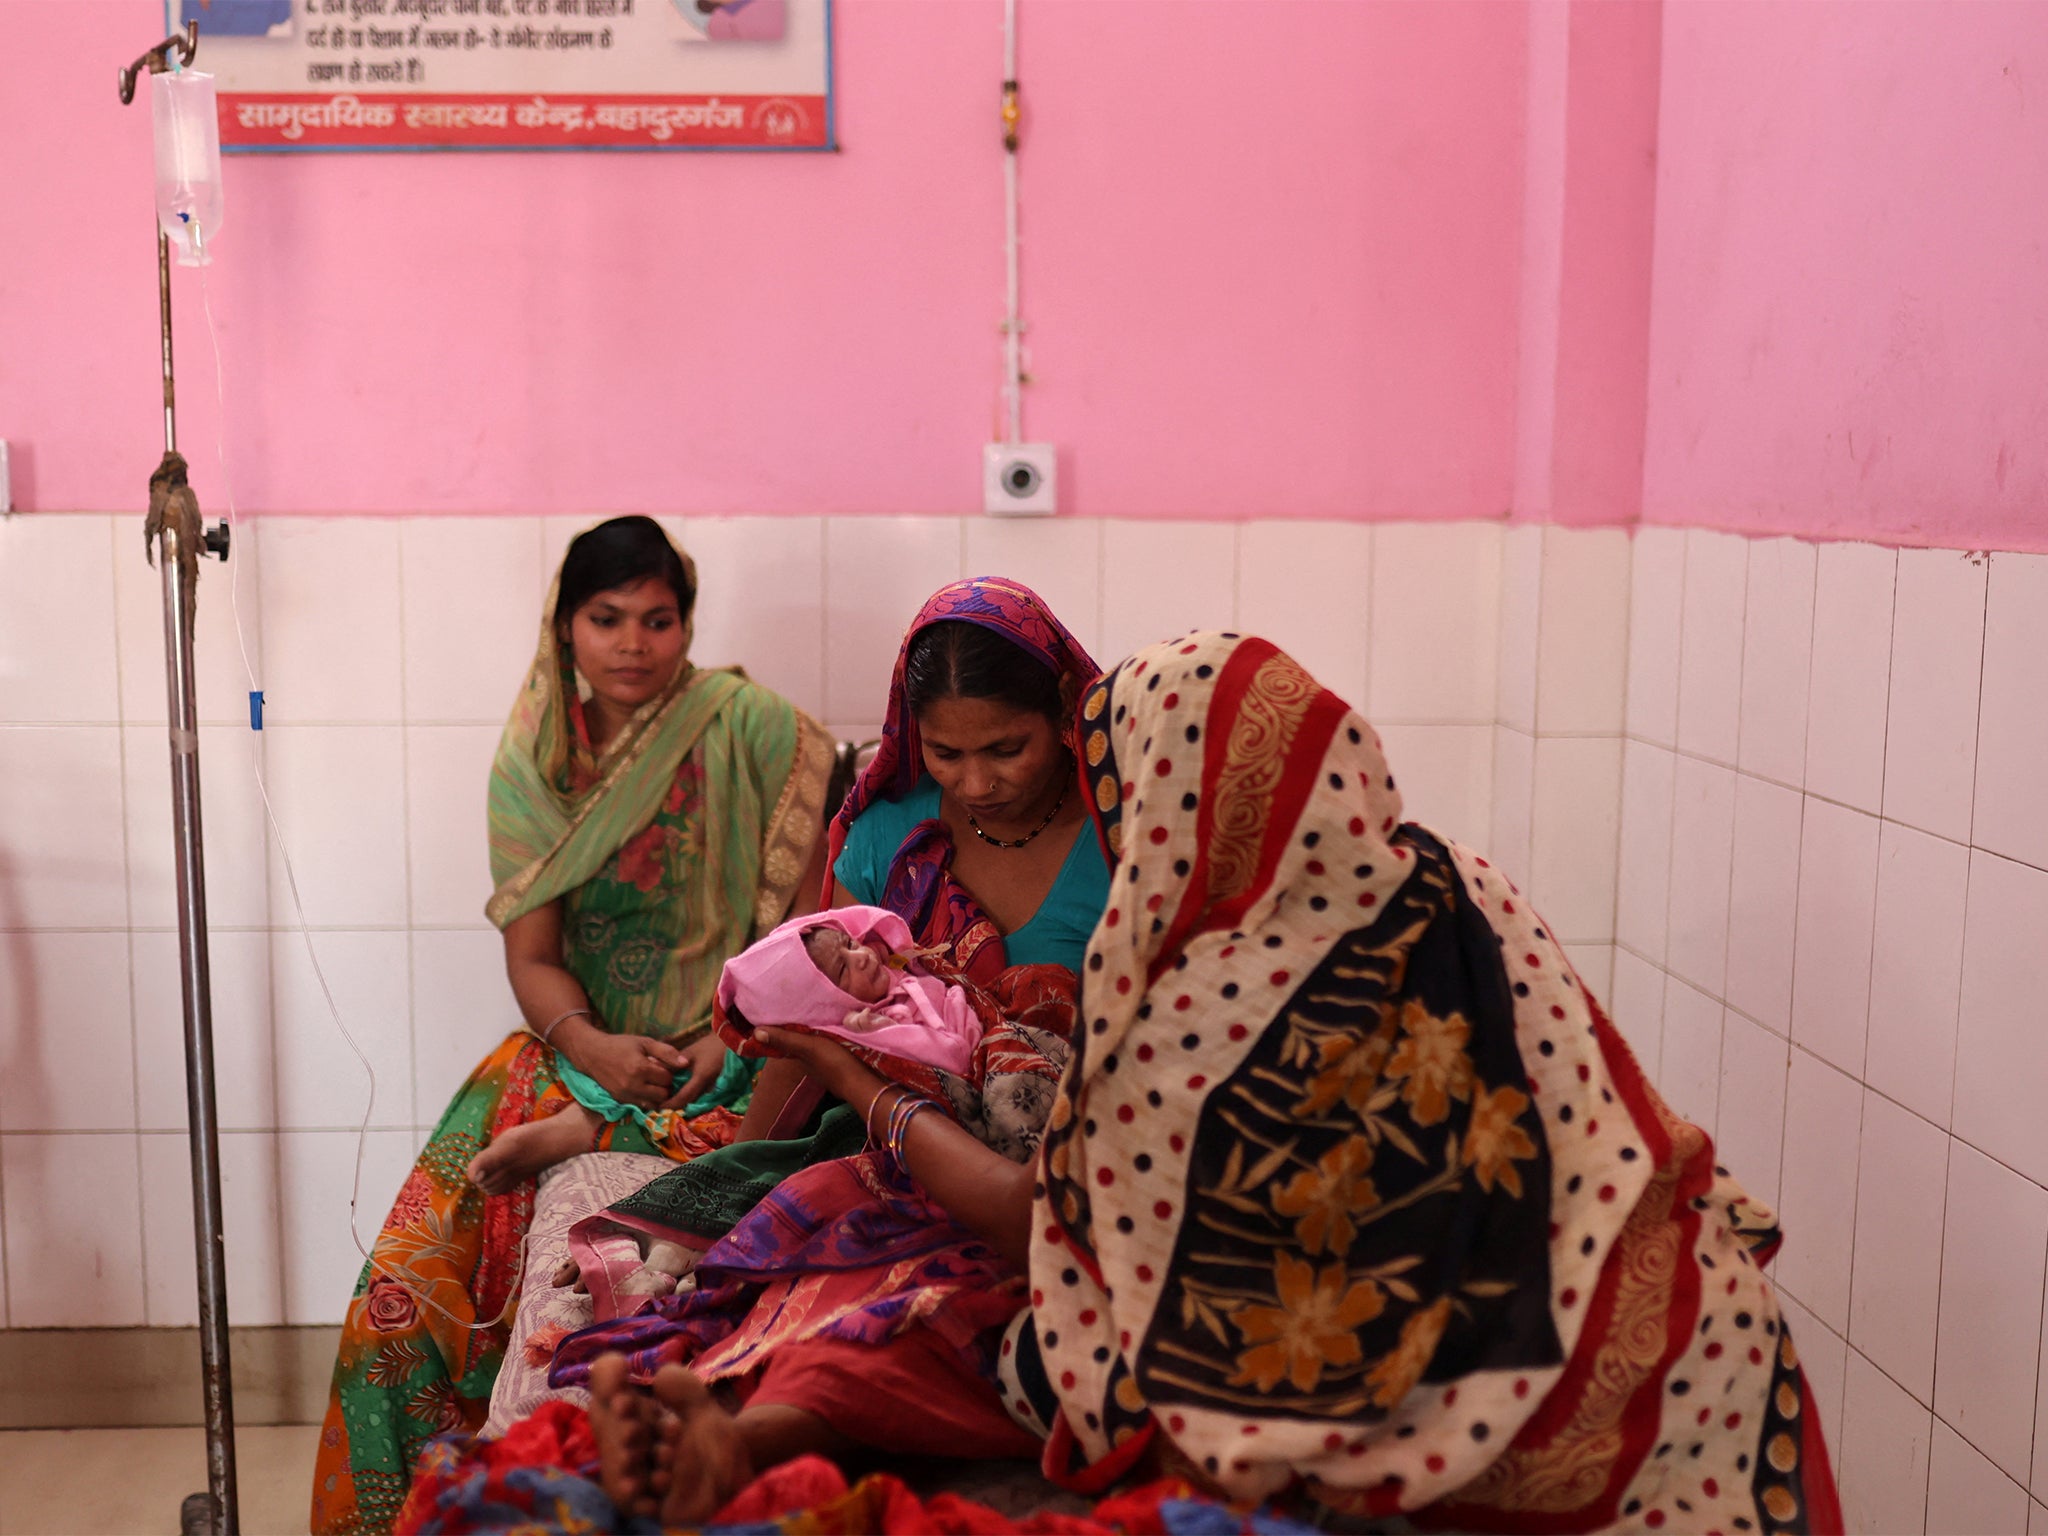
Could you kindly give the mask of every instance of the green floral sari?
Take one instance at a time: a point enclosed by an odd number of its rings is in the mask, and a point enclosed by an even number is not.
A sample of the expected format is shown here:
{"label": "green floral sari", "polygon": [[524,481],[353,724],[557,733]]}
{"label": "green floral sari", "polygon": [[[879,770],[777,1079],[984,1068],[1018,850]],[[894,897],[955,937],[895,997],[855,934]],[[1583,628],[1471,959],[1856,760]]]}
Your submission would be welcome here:
{"label": "green floral sari", "polygon": [[[821,727],[738,671],[682,668],[668,689],[641,709],[602,751],[592,749],[571,660],[545,620],[533,666],[505,729],[489,786],[489,832],[495,892],[485,911],[500,929],[553,901],[562,903],[564,957],[603,1028],[686,1043],[708,1030],[713,992],[722,963],[786,914],[820,831],[832,744]],[[494,1136],[580,1101],[610,1096],[522,1030],[482,1061],[437,1124],[384,1225],[348,1310],[316,1464],[310,1527],[315,1532],[387,1532],[403,1501],[418,1450],[435,1434],[482,1425],[509,1333],[535,1184],[489,1199],[467,1181],[465,1166]],[[710,1097],[679,1111],[626,1115],[615,1103],[601,1146],[686,1159],[730,1142],[752,1076],[728,1071]]]}

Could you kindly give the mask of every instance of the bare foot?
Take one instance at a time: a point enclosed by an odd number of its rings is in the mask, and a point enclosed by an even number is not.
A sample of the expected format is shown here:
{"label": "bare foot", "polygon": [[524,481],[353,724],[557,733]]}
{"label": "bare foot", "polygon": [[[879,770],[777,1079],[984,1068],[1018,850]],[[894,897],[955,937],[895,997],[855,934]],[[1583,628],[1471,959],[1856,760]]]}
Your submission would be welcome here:
{"label": "bare foot", "polygon": [[468,1164],[466,1171],[471,1181],[489,1195],[500,1195],[547,1168],[589,1149],[600,1123],[595,1115],[581,1105],[574,1104],[547,1118],[503,1131]]}
{"label": "bare foot", "polygon": [[653,1380],[653,1393],[665,1412],[659,1436],[668,1441],[666,1456],[658,1448],[651,1458],[654,1483],[667,1482],[659,1514],[664,1525],[688,1527],[706,1522],[753,1478],[752,1459],[736,1419],[715,1402],[704,1382],[686,1368],[673,1364],[661,1367]]}
{"label": "bare foot", "polygon": [[666,1297],[674,1294],[678,1285],[677,1277],[644,1263],[624,1277],[615,1287],[615,1293],[621,1297]]}
{"label": "bare foot", "polygon": [[625,1356],[607,1353],[593,1362],[590,1380],[591,1399],[589,1412],[600,1455],[600,1482],[606,1494],[620,1511],[637,1517],[653,1519],[662,1507],[654,1479],[654,1453],[660,1419],[666,1416],[655,1399],[630,1384]]}

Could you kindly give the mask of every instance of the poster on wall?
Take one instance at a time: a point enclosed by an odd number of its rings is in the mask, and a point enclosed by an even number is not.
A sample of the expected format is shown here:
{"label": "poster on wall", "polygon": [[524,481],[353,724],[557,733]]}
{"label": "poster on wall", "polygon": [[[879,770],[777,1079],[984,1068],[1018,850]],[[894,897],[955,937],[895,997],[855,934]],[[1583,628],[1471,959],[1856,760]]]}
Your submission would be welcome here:
{"label": "poster on wall", "polygon": [[216,75],[222,150],[244,152],[445,149],[825,150],[833,148],[829,0],[165,0],[173,30],[196,20],[200,34],[199,67]]}

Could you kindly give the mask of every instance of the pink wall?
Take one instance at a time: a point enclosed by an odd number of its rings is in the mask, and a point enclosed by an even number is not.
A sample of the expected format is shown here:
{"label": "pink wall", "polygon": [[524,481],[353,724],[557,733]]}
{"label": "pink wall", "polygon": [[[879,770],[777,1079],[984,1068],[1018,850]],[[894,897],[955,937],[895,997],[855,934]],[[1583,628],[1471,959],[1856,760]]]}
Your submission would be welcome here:
{"label": "pink wall", "polygon": [[[995,423],[1002,279],[996,0],[841,0],[837,25],[843,153],[835,156],[340,156],[230,160],[228,216],[210,281],[228,374],[230,466],[245,511],[967,512],[979,506],[979,449]],[[1023,0],[1025,288],[1033,367],[1025,430],[1062,448],[1065,511],[1098,515],[1491,516],[1508,506],[1513,467],[1525,17],[1522,6],[1314,0],[1254,7],[1120,0]],[[133,506],[157,451],[147,107],[116,105],[112,71],[162,31],[159,0],[5,0],[0,45],[16,66],[0,104],[16,216],[0,266],[0,433],[15,443],[17,505],[37,510]],[[179,273],[183,438],[205,488],[215,483],[211,362],[193,273]]]}
{"label": "pink wall", "polygon": [[1529,27],[1514,513],[1517,518],[1583,525],[1630,524],[1639,517],[1646,413],[1647,344],[1653,242],[1661,0],[1532,0]]}
{"label": "pink wall", "polygon": [[[1033,373],[1025,430],[1061,447],[1065,511],[1106,516],[1529,517],[1579,523],[1662,522],[1914,543],[2048,548],[2038,508],[2048,490],[2048,145],[2034,121],[2048,105],[2048,3],[1534,0],[1513,4],[1302,0],[1251,7],[1183,0],[1023,0],[1025,292]],[[996,427],[1001,287],[997,0],[840,0],[841,154],[827,157],[443,156],[244,158],[229,162],[230,220],[211,279],[229,374],[230,464],[246,511],[970,512],[978,505],[978,446]],[[18,208],[0,275],[0,433],[14,442],[17,505],[51,510],[132,505],[156,449],[146,110],[115,105],[110,70],[158,33],[158,0],[4,0],[0,43],[20,64],[0,106]],[[215,500],[210,356],[191,273],[179,275],[186,441]]]}
{"label": "pink wall", "polygon": [[1880,5],[1774,0],[1738,5],[1681,4],[1665,8],[1644,520],[1958,547],[2048,549],[2048,5],[1900,0]]}

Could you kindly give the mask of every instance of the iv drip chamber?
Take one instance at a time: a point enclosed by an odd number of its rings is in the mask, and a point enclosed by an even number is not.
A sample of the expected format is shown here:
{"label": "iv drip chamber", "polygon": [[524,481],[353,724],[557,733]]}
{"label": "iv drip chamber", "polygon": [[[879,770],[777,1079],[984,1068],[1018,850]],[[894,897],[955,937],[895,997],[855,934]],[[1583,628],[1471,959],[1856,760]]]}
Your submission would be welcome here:
{"label": "iv drip chamber", "polygon": [[218,236],[223,213],[223,196],[214,75],[188,70],[154,74],[151,79],[155,156],[155,198],[158,221],[184,266],[208,265],[210,244]]}

